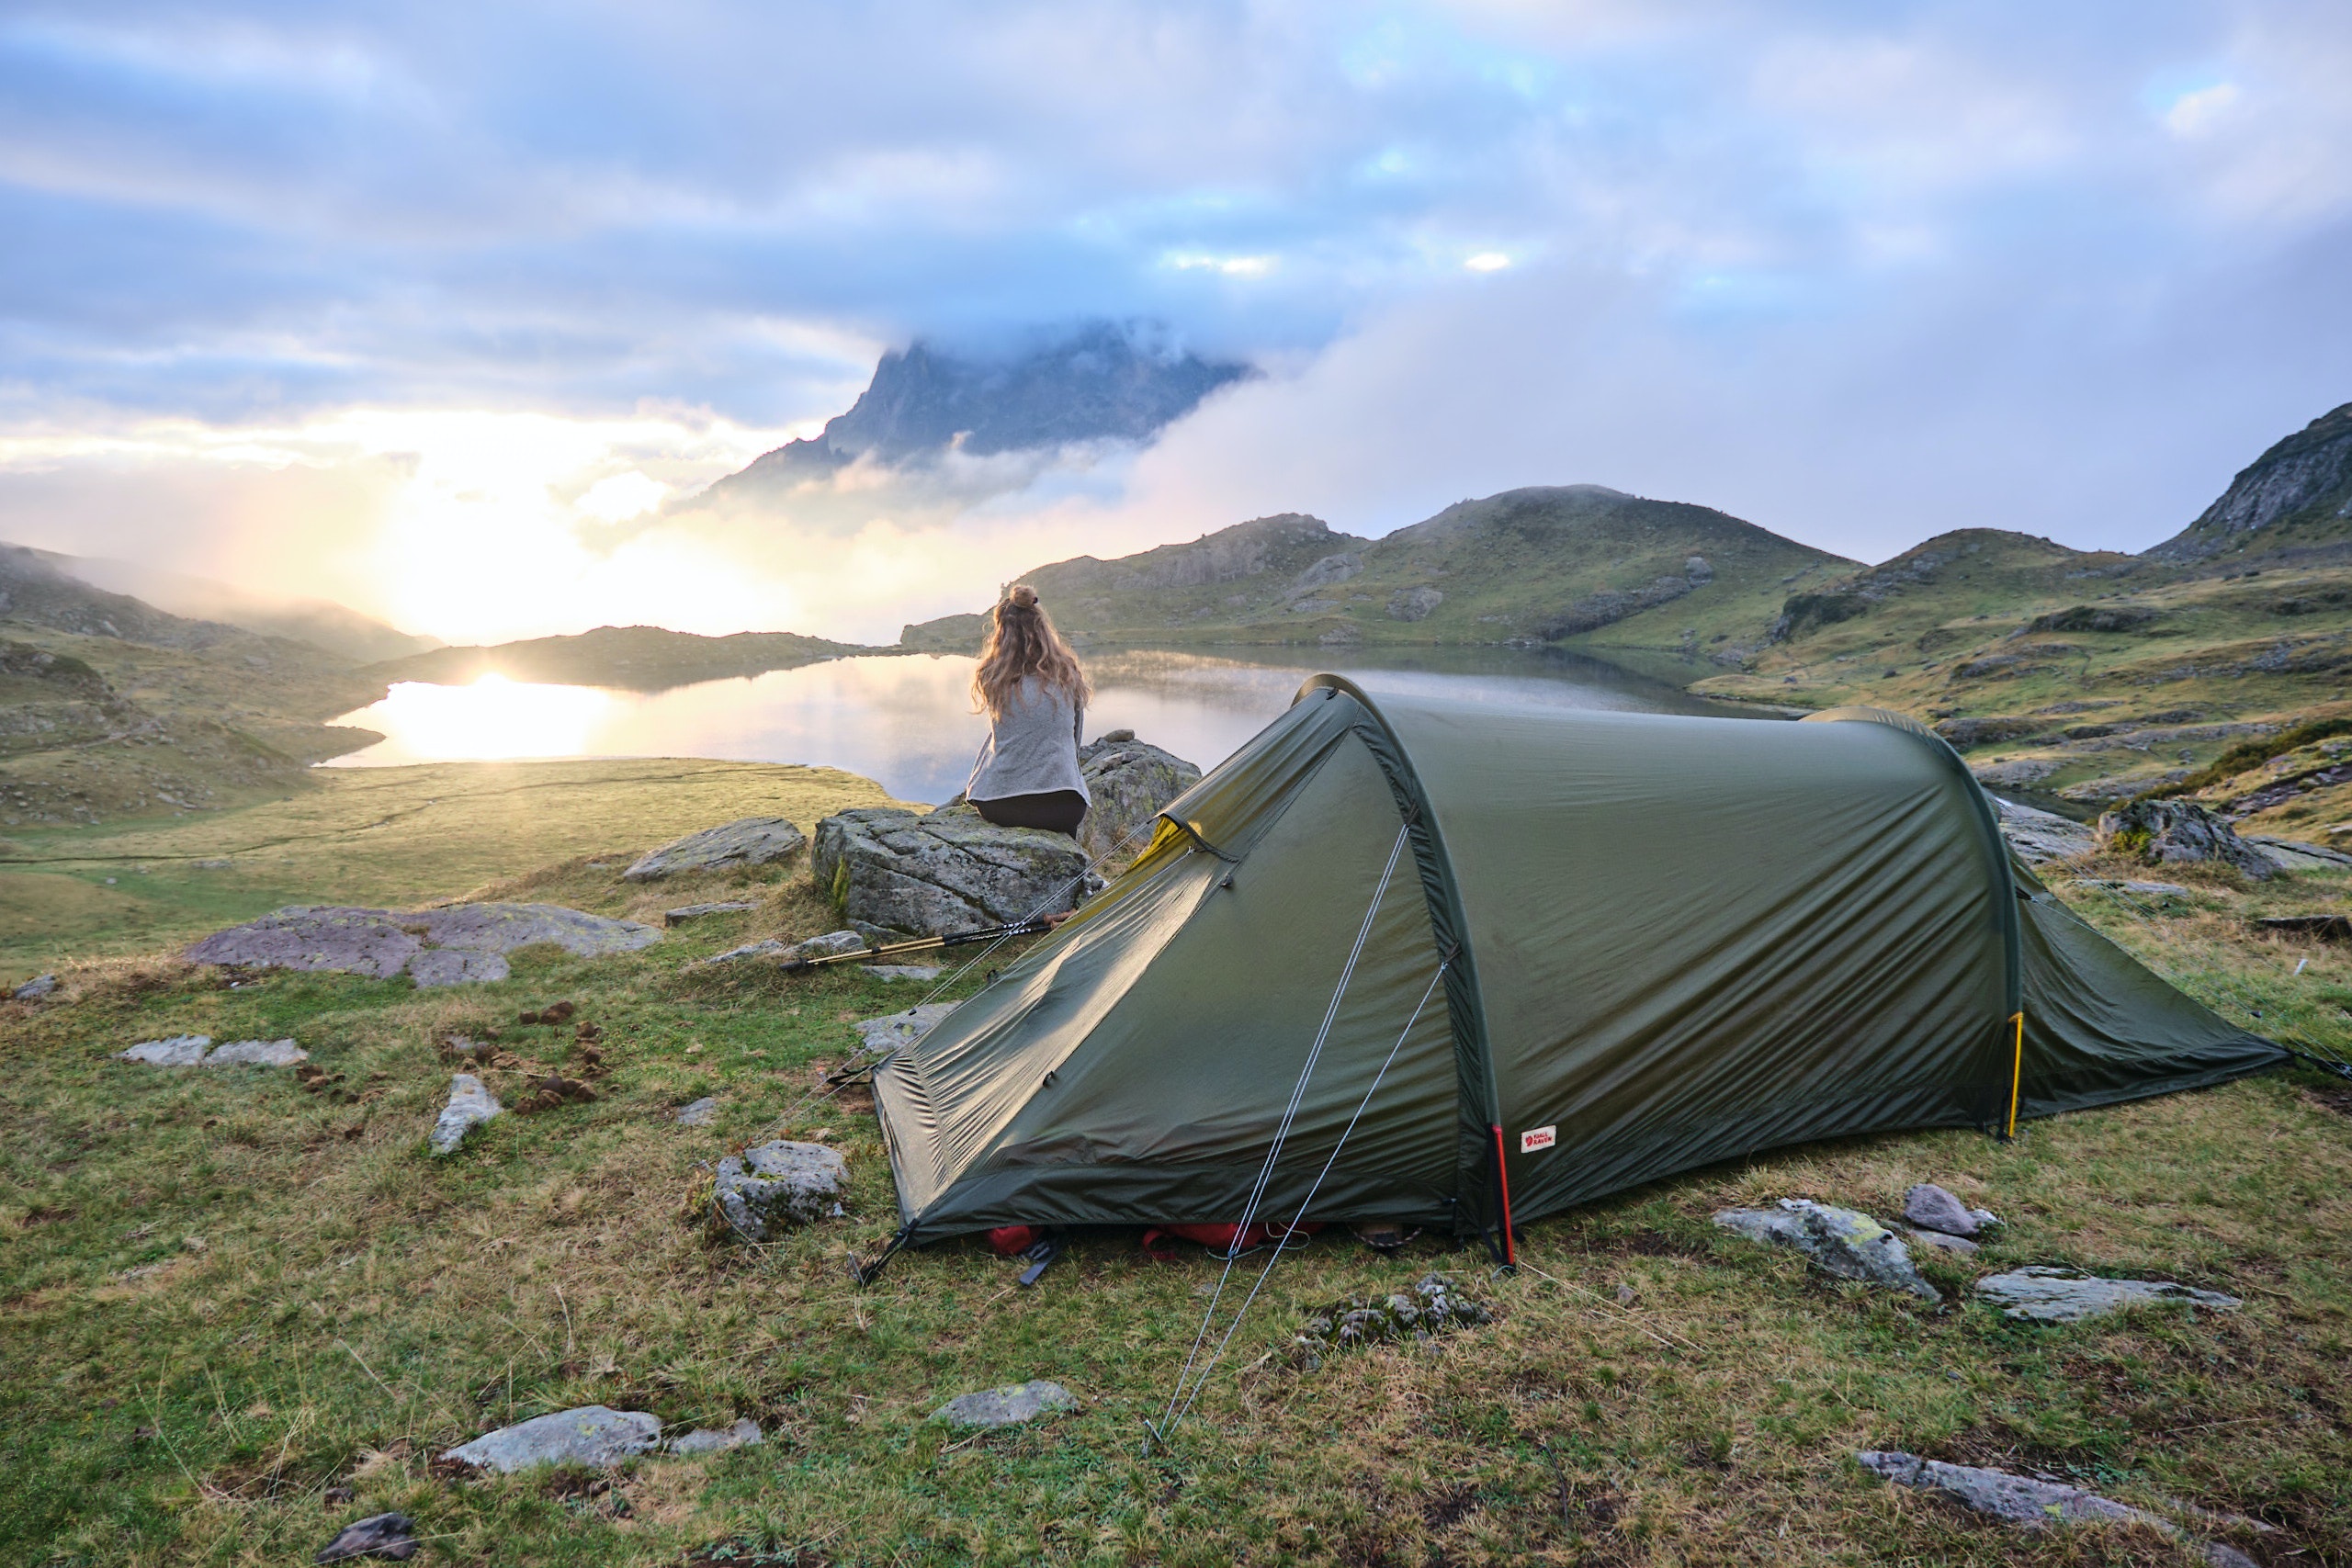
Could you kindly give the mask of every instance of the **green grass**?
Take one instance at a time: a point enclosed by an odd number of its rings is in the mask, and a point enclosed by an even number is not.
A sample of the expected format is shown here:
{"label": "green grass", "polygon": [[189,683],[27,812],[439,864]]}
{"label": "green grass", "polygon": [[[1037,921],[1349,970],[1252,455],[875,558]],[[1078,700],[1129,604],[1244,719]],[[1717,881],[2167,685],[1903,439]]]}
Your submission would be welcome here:
{"label": "green grass", "polygon": [[[1215,1275],[1204,1258],[1154,1264],[1121,1232],[1084,1236],[1034,1292],[976,1244],[909,1253],[862,1291],[844,1269],[894,1228],[888,1166],[860,1096],[795,1109],[854,1043],[847,1022],[917,998],[854,972],[797,978],[684,970],[689,959],[761,933],[821,930],[828,912],[797,871],[668,886],[661,902],[748,889],[762,904],[616,960],[526,953],[506,983],[440,993],[343,976],[276,975],[241,989],[158,960],[113,958],[74,968],[51,1005],[0,1004],[0,1560],[38,1564],[280,1563],[304,1559],[350,1517],[395,1507],[417,1518],[431,1563],[672,1564],[722,1541],[810,1562],[2075,1562],[2187,1561],[2154,1536],[2105,1530],[2023,1537],[1863,1476],[1846,1456],[1865,1446],[2051,1472],[2158,1509],[2169,1499],[2271,1519],[2303,1562],[2352,1560],[2351,1120],[2321,1078],[2290,1074],[2030,1126],[2013,1145],[1959,1132],[1845,1140],[1690,1174],[1532,1226],[1517,1278],[1424,1237],[1394,1260],[1329,1236],[1285,1260],[1173,1448],[1144,1457],[1141,1423],[1164,1401]],[[1886,1213],[1917,1180],[1937,1179],[2012,1221],[1982,1258],[1924,1263],[1949,1294],[1983,1271],[2035,1261],[2168,1276],[2245,1296],[2242,1314],[2154,1311],[2079,1327],[2030,1329],[1968,1303],[1940,1313],[1825,1278],[1711,1227],[1714,1208],[1800,1194]],[[2080,908],[2237,1017],[2341,1041],[2352,1031],[2352,961],[2339,949],[2249,938],[2247,916],[2336,906],[2341,880],[2309,876],[2255,886],[2218,874],[2144,915],[2075,886]],[[598,1495],[564,1475],[481,1481],[436,1474],[431,1457],[485,1428],[586,1402],[651,1411],[677,1425],[757,1418],[769,1444],[706,1461],[641,1461]],[[750,1140],[823,1131],[850,1158],[850,1215],[765,1248],[711,1244],[690,1201],[710,1161]],[[564,1038],[510,1020],[560,998],[603,1026],[608,1071],[594,1103],[498,1119],[450,1159],[428,1158],[423,1138],[448,1085],[438,1034],[496,1026],[515,1062],[486,1075],[510,1103],[531,1071],[568,1065]],[[1392,1287],[1443,1269],[1500,1317],[1435,1345],[1345,1354],[1302,1371],[1282,1353],[1293,1323],[1321,1303]],[[107,1059],[130,1042],[181,1032],[299,1039],[351,1100],[307,1094],[285,1073],[147,1070]],[[954,1393],[1030,1377],[1061,1380],[1085,1401],[1075,1416],[1001,1436],[952,1436],[923,1418]],[[481,890],[623,914],[650,897],[579,854]],[[710,1092],[723,1097],[716,1126],[677,1128],[672,1109]]]}

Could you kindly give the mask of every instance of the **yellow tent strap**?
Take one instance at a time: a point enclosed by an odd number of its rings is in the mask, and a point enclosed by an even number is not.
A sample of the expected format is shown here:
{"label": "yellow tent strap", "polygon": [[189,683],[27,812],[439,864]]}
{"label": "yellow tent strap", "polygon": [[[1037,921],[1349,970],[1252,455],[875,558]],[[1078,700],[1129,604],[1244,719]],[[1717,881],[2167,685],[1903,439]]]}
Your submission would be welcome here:
{"label": "yellow tent strap", "polygon": [[2006,1135],[2013,1140],[2015,1134],[2021,1082],[2024,1015],[2022,1010],[2014,1015],[2015,1035],[2012,1088]]}

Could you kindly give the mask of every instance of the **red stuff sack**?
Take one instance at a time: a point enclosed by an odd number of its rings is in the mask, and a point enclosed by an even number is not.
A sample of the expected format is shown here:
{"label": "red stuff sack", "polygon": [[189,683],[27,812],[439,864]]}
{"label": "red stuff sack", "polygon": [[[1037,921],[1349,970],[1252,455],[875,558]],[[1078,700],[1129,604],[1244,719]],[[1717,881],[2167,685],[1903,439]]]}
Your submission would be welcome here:
{"label": "red stuff sack", "polygon": [[1171,1259],[1176,1255],[1163,1245],[1169,1237],[1191,1240],[1221,1256],[1230,1251],[1245,1251],[1266,1244],[1280,1236],[1313,1235],[1324,1227],[1318,1221],[1289,1226],[1258,1221],[1246,1229],[1232,1224],[1184,1224],[1156,1226],[1145,1231],[1141,1244],[1146,1251],[1162,1260]]}
{"label": "red stuff sack", "polygon": [[1044,1234],[1042,1228],[1029,1225],[1008,1225],[990,1230],[985,1237],[995,1254],[1003,1257],[1018,1256],[1026,1252]]}

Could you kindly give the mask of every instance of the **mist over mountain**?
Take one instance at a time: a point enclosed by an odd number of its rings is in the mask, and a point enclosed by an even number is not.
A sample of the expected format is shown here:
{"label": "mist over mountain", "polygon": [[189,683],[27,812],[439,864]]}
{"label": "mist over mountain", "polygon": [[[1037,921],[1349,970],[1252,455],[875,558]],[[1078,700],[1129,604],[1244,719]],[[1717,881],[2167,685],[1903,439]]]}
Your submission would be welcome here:
{"label": "mist over mountain", "polygon": [[788,443],[708,488],[705,499],[754,496],[825,477],[862,457],[893,467],[918,464],[953,449],[969,457],[989,457],[1095,441],[1147,442],[1216,390],[1256,373],[1246,362],[1211,360],[1175,347],[1149,325],[1098,321],[998,352],[961,350],[922,340],[883,355],[866,389],[849,411],[832,419],[818,436]]}

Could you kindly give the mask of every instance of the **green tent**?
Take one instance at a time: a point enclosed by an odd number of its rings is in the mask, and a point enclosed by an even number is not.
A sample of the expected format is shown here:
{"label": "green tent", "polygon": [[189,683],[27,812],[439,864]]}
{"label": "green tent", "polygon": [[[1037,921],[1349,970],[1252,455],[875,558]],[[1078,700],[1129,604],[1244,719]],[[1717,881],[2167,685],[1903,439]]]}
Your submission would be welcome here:
{"label": "green tent", "polygon": [[1943,741],[1901,716],[1856,707],[1789,723],[1603,712],[1532,711],[1365,694],[1342,678],[1317,675],[1280,718],[1166,810],[1152,846],[1102,895],[875,1076],[908,1242],[1010,1224],[1232,1223],[1249,1206],[1277,1130],[1286,1131],[1256,1213],[1275,1219],[1372,1219],[1490,1232],[1675,1172],[1754,1151],[1839,1134],[1938,1126],[1983,1126],[2216,1083],[2281,1062],[2286,1053],[2182,996],[2067,911],[2009,852],[1978,784]]}

